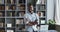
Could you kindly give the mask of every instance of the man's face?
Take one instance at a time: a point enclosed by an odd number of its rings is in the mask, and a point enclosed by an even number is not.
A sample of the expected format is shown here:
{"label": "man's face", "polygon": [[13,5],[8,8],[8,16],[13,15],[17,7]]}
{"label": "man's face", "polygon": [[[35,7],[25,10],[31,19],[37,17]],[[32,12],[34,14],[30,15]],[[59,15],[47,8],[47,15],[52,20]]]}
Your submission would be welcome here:
{"label": "man's face", "polygon": [[33,6],[32,4],[29,8],[30,11],[33,11]]}

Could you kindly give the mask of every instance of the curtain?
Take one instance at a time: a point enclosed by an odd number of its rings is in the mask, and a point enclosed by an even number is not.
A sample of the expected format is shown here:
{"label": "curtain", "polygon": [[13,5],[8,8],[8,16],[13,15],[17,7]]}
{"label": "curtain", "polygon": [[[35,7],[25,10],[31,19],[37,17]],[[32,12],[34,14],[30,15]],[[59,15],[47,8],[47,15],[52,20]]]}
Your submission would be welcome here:
{"label": "curtain", "polygon": [[55,8],[56,6],[55,10],[56,8],[55,13],[55,17],[56,25],[60,25],[60,0],[56,0],[56,3],[55,6],[56,4]]}

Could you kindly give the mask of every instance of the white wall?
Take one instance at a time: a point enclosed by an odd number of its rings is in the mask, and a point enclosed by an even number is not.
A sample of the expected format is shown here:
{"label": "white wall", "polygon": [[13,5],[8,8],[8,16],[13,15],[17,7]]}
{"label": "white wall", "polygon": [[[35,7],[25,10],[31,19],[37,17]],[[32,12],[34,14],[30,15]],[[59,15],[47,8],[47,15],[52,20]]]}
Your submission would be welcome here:
{"label": "white wall", "polygon": [[49,19],[53,19],[54,15],[54,0],[47,0],[47,22]]}

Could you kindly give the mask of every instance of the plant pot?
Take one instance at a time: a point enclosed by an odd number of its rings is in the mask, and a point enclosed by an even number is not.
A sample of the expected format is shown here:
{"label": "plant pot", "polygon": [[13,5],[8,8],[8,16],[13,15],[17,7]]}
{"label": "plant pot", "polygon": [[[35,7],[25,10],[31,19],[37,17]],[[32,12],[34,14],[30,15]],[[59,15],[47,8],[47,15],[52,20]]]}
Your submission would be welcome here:
{"label": "plant pot", "polygon": [[55,25],[49,24],[49,28],[47,29],[51,30],[55,30]]}

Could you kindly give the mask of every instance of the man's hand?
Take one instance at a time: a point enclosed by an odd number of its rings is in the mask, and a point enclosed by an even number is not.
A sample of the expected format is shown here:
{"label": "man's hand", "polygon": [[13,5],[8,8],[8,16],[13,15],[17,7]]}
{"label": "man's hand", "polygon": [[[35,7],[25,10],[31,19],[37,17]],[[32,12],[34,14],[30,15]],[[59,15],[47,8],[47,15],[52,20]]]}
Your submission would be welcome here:
{"label": "man's hand", "polygon": [[32,26],[34,24],[29,23],[26,25]]}

